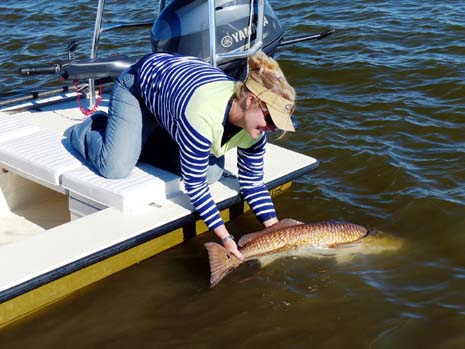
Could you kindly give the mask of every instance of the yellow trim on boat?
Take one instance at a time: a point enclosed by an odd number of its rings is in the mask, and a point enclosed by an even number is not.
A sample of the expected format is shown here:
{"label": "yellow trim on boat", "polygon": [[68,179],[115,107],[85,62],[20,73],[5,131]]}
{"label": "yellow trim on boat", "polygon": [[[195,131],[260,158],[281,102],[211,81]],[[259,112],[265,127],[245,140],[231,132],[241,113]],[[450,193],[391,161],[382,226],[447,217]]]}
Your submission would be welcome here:
{"label": "yellow trim on boat", "polygon": [[153,256],[184,241],[183,229],[179,228],[171,232],[101,261],[28,292],[6,302],[0,304],[0,328],[18,319],[57,301],[78,290],[137,263]]}
{"label": "yellow trim on boat", "polygon": [[[181,227],[156,238],[115,255],[70,274],[11,299],[0,304],[0,328],[10,324],[63,298],[80,289],[90,285],[115,273],[140,262],[181,243],[185,240],[186,234],[185,227]],[[191,236],[199,235],[208,231],[207,226],[200,219],[195,222],[195,230]],[[276,196],[289,189],[292,183],[288,182],[269,191],[272,197]],[[231,213],[231,207],[221,211],[221,215],[225,223],[238,215]],[[250,209],[247,204],[244,204],[243,213]]]}

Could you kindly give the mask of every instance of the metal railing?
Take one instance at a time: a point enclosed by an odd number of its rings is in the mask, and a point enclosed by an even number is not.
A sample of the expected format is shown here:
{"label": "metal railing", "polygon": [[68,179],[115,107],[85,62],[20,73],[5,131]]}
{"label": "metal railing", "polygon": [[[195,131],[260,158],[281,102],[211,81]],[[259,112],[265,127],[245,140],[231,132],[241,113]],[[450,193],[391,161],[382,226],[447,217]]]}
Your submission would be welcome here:
{"label": "metal railing", "polygon": [[[254,54],[263,47],[263,38],[264,10],[265,0],[258,0],[257,27],[254,45],[245,50],[237,52],[223,53],[218,54],[216,50],[216,27],[215,0],[208,0],[209,35],[210,57],[211,64],[216,67],[219,64],[228,59],[235,58],[243,58]],[[96,17],[90,59],[96,59],[101,34],[103,30],[102,26],[103,22],[103,13],[105,2],[105,0],[99,0]],[[89,103],[92,108],[94,106],[96,98],[95,97],[95,79],[89,79]],[[254,0],[250,0],[251,8],[249,26],[252,26],[253,8]],[[159,5],[159,13],[166,7],[166,0],[160,0]],[[252,32],[252,28],[248,29]]]}
{"label": "metal railing", "polygon": [[[99,0],[98,5],[96,18],[95,23],[93,39],[90,56],[90,59],[93,59],[97,58],[97,53],[99,44],[100,36],[102,31],[103,15],[105,0]],[[89,104],[91,109],[95,103],[95,79],[89,79]]]}
{"label": "metal railing", "polygon": [[[98,50],[101,33],[103,32],[103,15],[105,0],[99,0],[97,10],[96,18],[95,22],[93,39],[91,48],[90,59],[96,59]],[[89,94],[89,104],[91,108],[94,106],[96,99],[95,80],[90,78],[88,82]],[[166,7],[166,0],[159,0],[159,13]],[[117,25],[113,27],[106,29],[109,30],[121,27],[126,27],[129,25],[125,24],[123,25]],[[139,26],[148,24],[145,22],[141,22],[133,24],[135,26]]]}

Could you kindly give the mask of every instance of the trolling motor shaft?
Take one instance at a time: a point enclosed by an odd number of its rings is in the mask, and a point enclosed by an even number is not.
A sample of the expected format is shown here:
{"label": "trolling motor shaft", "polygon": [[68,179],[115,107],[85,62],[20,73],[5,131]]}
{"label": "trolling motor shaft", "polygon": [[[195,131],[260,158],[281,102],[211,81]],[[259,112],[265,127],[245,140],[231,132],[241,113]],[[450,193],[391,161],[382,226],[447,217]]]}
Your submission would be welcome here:
{"label": "trolling motor shaft", "polygon": [[56,64],[52,65],[36,66],[24,67],[19,69],[19,73],[22,75],[31,75],[52,74],[59,74],[61,70],[61,65],[59,64]]}
{"label": "trolling motor shaft", "polygon": [[22,75],[57,74],[61,75],[64,79],[77,80],[90,79],[88,78],[98,79],[118,76],[123,70],[127,68],[137,60],[121,55],[106,58],[83,61],[67,61],[60,63],[47,66],[33,66],[20,68],[18,72]]}

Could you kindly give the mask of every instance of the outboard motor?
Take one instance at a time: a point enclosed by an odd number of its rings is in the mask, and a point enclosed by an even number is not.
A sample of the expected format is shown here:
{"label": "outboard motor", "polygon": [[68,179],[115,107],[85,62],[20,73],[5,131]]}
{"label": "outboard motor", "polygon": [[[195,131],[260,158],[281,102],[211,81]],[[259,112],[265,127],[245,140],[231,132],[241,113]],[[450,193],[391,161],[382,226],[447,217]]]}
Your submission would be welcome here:
{"label": "outboard motor", "polygon": [[[209,0],[171,0],[168,6],[164,7],[153,26],[152,22],[126,23],[110,26],[107,30],[145,26],[152,26],[151,37],[152,48],[154,52],[174,52],[199,57],[210,62]],[[223,56],[229,54],[242,54],[255,45],[258,17],[258,0],[215,0],[216,40],[216,54],[223,55],[215,64],[227,74],[238,80],[243,80],[247,72],[247,58],[228,58]],[[137,61],[138,57],[128,57],[124,55],[114,55],[104,58],[97,57],[97,51],[100,35],[103,31],[102,24],[104,0],[99,0],[91,55],[91,59],[75,60],[75,51],[78,43],[74,41],[68,45],[68,59],[58,63],[21,67],[18,72],[23,75],[57,74],[66,79],[75,81],[89,79],[90,105],[94,106],[95,94],[94,79],[100,79],[99,83],[110,82],[125,69]],[[336,30],[330,29],[317,34],[302,36],[284,40],[284,33],[278,19],[267,0],[264,0],[264,9],[262,45],[261,49],[269,56],[273,56],[278,46],[283,46],[311,40],[319,40],[332,34]],[[27,96],[21,100],[37,99],[36,92],[31,97]],[[10,103],[16,103],[20,100],[15,98]]]}
{"label": "outboard motor", "polygon": [[[207,60],[210,55],[209,39],[208,0],[173,0],[160,14],[152,28],[151,35],[152,48],[154,52],[161,52],[166,51],[199,57]],[[216,0],[216,53],[227,53],[241,51],[253,46],[255,39],[258,7],[256,1],[254,2],[252,29],[249,30],[251,0]],[[274,12],[266,0],[265,2],[264,12],[263,45],[262,50],[271,57],[283,38],[283,30]],[[245,79],[247,60],[243,59],[231,59],[217,65],[226,73],[236,79]]]}

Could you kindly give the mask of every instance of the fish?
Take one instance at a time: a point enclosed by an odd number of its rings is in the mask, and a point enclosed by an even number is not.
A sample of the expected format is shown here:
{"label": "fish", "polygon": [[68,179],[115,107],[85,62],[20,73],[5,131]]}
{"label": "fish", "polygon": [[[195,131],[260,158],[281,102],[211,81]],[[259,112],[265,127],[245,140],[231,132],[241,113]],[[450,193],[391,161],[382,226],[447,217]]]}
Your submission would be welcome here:
{"label": "fish", "polygon": [[317,248],[328,249],[334,248],[340,245],[349,244],[359,241],[370,234],[370,230],[357,224],[331,221],[320,222],[316,223],[306,223],[290,218],[286,218],[263,230],[242,236],[238,242],[239,251],[243,254],[245,260],[241,260],[232,254],[228,254],[227,250],[220,244],[213,242],[204,243],[204,245],[208,252],[211,276],[210,281],[210,287],[214,287],[230,272],[246,261],[257,259],[263,256],[278,254],[295,250],[302,247],[308,246]]}
{"label": "fish", "polygon": [[325,255],[334,256],[338,264],[349,262],[357,256],[365,256],[397,251],[403,247],[405,243],[403,239],[390,233],[376,229],[371,229],[368,235],[362,239],[354,242],[341,245],[334,249],[326,249]]}

